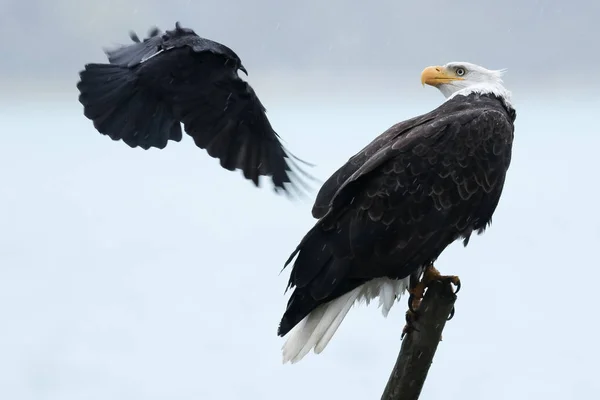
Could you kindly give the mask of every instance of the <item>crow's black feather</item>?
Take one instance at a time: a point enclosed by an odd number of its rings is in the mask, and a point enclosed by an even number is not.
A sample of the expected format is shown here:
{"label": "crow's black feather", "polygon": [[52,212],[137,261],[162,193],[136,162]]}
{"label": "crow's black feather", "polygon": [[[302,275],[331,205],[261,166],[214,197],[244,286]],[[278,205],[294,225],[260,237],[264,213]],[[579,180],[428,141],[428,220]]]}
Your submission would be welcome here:
{"label": "crow's black feather", "polygon": [[229,170],[241,169],[244,176],[258,186],[260,176],[270,176],[276,189],[288,191],[293,187],[306,185],[298,173],[304,174],[304,178],[312,178],[297,165],[298,159],[285,149],[267,117],[265,108],[250,85],[239,77],[238,70],[246,72],[239,57],[227,46],[199,36],[191,29],[183,28],[177,23],[175,29],[163,32],[154,27],[142,42],[134,32],[130,34],[133,43],[105,51],[110,64],[87,64],[81,74],[77,86],[80,92],[79,100],[83,104],[85,116],[92,120],[97,130],[115,140],[122,140],[131,147],[152,148],[164,148],[169,140],[180,141],[182,137],[181,124],[188,135],[192,137],[197,146],[207,151],[209,155],[220,160],[221,166]]}

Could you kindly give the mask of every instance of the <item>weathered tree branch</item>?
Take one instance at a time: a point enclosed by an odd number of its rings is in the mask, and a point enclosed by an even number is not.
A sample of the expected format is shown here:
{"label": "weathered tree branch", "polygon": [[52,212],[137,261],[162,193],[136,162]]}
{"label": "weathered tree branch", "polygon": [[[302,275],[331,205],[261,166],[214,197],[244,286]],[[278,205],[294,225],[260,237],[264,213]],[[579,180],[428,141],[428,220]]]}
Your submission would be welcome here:
{"label": "weathered tree branch", "polygon": [[421,392],[447,320],[453,308],[456,298],[452,284],[448,281],[434,281],[429,286],[418,310],[418,318],[414,323],[415,330],[409,333],[404,337],[399,355],[381,399],[386,400],[417,400]]}

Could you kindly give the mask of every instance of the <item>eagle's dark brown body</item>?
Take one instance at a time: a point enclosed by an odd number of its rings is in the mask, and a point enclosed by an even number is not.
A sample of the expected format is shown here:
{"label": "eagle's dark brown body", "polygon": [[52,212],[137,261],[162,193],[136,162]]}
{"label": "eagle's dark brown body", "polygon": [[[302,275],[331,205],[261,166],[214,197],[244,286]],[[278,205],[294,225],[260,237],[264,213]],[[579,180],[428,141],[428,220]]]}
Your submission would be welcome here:
{"label": "eagle's dark brown body", "polygon": [[500,198],[511,159],[515,114],[515,110],[493,95],[472,94],[452,98],[433,111],[393,126],[359,152],[329,178],[320,190],[313,208],[313,216],[320,219],[305,236],[286,264],[297,254],[288,285],[294,289],[280,324],[278,334],[284,336],[315,308],[336,298],[375,278],[386,277],[394,279],[406,278],[423,266],[433,262],[448,245],[461,237],[466,245],[472,232],[482,232],[490,222]]}

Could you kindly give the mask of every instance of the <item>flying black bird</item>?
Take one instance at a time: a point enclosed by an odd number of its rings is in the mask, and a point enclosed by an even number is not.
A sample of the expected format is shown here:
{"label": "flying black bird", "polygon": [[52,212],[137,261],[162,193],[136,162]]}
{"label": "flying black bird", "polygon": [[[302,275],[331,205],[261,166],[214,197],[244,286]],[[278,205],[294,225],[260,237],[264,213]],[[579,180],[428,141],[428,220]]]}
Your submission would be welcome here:
{"label": "flying black bird", "polygon": [[394,303],[408,289],[415,304],[419,303],[425,289],[432,280],[446,279],[458,285],[460,281],[454,276],[442,277],[432,264],[449,244],[460,238],[466,247],[472,232],[482,233],[490,223],[501,196],[511,159],[516,113],[510,101],[510,93],[502,86],[501,71],[494,71],[469,63],[460,62],[426,68],[421,75],[422,82],[438,88],[448,98],[443,104],[430,112],[394,125],[355,155],[326,181],[318,194],[311,214],[319,220],[305,236],[287,261],[286,266],[296,257],[288,284],[294,289],[277,331],[280,336],[289,336],[283,347],[283,362],[298,362],[312,349],[318,354],[325,348],[353,304],[361,300],[368,302],[378,297],[385,317]]}
{"label": "flying black bird", "polygon": [[248,74],[239,57],[229,48],[221,44],[198,36],[193,30],[181,27],[177,22],[175,29],[164,33],[154,27],[142,42],[135,33],[130,33],[133,44],[104,50],[111,64],[90,63],[81,72],[77,86],[80,92],[79,101],[84,105],[84,115],[91,120],[98,131],[114,140],[121,140],[131,147],[164,149],[169,140],[179,142],[182,138],[181,122],[198,147],[206,150],[210,156],[219,159],[222,167],[228,170],[241,169],[245,177],[258,186],[260,176],[270,176],[276,190],[290,191],[284,184],[290,182],[292,187],[304,184],[299,176],[300,169],[295,161],[301,161],[284,148],[277,133],[273,129],[266,115],[266,111],[251,86],[238,76],[238,69]]}

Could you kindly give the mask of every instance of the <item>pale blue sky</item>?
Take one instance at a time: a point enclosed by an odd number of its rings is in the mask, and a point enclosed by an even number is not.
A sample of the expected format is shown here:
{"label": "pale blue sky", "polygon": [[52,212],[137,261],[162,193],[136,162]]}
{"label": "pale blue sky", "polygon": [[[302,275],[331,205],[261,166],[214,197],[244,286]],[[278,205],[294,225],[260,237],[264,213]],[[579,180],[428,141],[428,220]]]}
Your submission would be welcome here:
{"label": "pale blue sky", "polygon": [[[379,398],[399,349],[405,302],[397,303],[386,321],[375,306],[353,308],[323,355],[310,354],[297,365],[281,365],[280,340],[275,331],[287,298],[283,294],[288,272],[278,275],[284,261],[313,222],[309,202],[295,204],[273,194],[270,189],[256,190],[236,173],[221,170],[216,162],[196,150],[188,139],[163,151],[136,151],[97,134],[74,102],[47,105],[29,110],[9,109],[0,113],[2,131],[12,133],[0,149],[0,170],[6,171],[0,193],[4,229],[0,231],[0,319],[6,322],[0,333],[0,397],[14,399],[121,399],[274,398],[301,399],[316,397]],[[595,339],[598,323],[588,318],[597,302],[595,284],[600,277],[593,251],[600,238],[600,219],[596,210],[597,188],[593,182],[599,141],[593,125],[597,103],[576,109],[568,104],[519,103],[513,164],[493,225],[484,236],[474,238],[466,251],[459,243],[450,247],[437,264],[441,271],[460,274],[463,282],[455,319],[448,324],[422,398],[501,399],[561,399],[587,396],[600,390],[594,371],[600,349]],[[440,94],[431,89],[428,104],[348,104],[323,112],[329,101],[314,109],[284,99],[270,110],[274,125],[288,134],[290,146],[319,164],[316,175],[324,179],[353,152],[394,121],[425,111],[442,100]],[[568,282],[577,282],[577,288],[565,287]]]}
{"label": "pale blue sky", "polygon": [[[460,275],[463,283],[454,320],[448,322],[421,399],[493,400],[542,398],[551,400],[593,397],[600,389],[595,372],[600,351],[596,338],[600,326],[594,319],[600,270],[594,251],[600,239],[597,114],[600,102],[584,72],[598,66],[589,44],[596,3],[503,3],[490,10],[466,1],[434,2],[405,9],[399,2],[382,2],[378,8],[321,6],[314,1],[293,10],[271,2],[207,4],[205,12],[193,2],[106,2],[104,6],[58,1],[52,11],[40,1],[0,1],[0,31],[3,35],[0,101],[0,317],[0,398],[13,400],[273,399],[379,398],[399,350],[406,300],[396,304],[386,320],[375,305],[353,308],[322,355],[309,354],[297,365],[282,365],[277,327],[288,297],[283,295],[289,271],[279,274],[285,260],[314,221],[310,214],[311,200],[295,203],[274,194],[269,185],[258,191],[238,173],[223,170],[187,137],[161,151],[133,149],[98,134],[82,113],[74,83],[84,63],[103,60],[101,46],[127,41],[130,27],[142,34],[153,24],[169,29],[177,19],[208,37],[222,40],[240,54],[273,125],[295,154],[319,165],[312,172],[323,181],[360,148],[394,123],[431,110],[443,101],[441,93],[419,84],[419,74],[424,66],[458,60],[472,61],[491,68],[509,68],[505,81],[513,92],[517,115],[513,162],[492,227],[482,236],[474,237],[466,250],[457,242],[442,255],[437,266],[442,272]],[[228,10],[233,22],[214,17]],[[23,44],[7,37],[27,38]]]}

